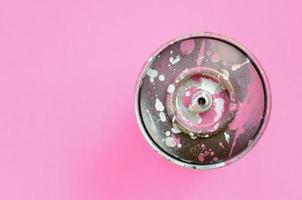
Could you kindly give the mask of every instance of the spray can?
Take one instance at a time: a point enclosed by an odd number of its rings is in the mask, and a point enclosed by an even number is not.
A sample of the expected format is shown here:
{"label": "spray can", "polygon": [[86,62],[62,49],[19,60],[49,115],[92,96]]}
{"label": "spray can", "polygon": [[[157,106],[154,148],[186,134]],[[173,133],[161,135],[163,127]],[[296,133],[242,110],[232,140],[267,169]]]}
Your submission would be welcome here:
{"label": "spray can", "polygon": [[138,79],[135,95],[135,113],[140,128],[145,138],[155,151],[170,161],[181,166],[197,169],[208,169],[222,167],[236,161],[250,151],[259,140],[268,122],[271,108],[271,95],[268,80],[260,64],[247,48],[235,41],[222,35],[211,33],[198,33],[179,37],[165,44],[154,53],[145,64]]}

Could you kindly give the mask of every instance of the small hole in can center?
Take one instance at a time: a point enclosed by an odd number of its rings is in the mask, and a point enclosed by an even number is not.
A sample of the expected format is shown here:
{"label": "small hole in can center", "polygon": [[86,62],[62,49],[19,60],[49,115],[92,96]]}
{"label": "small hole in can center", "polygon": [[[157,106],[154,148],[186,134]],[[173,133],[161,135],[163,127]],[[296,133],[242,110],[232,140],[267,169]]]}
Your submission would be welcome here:
{"label": "small hole in can center", "polygon": [[200,97],[199,99],[198,97],[198,103],[200,106],[204,106],[206,103],[206,99],[204,97]]}

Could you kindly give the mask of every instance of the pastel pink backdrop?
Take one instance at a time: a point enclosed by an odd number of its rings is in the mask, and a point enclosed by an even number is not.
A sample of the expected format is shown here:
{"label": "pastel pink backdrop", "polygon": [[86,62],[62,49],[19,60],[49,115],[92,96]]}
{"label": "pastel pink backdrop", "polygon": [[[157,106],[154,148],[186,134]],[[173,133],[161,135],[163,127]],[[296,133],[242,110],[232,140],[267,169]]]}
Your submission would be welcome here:
{"label": "pastel pink backdrop", "polygon": [[[301,183],[302,173],[301,134],[302,92],[301,87],[302,5],[301,1],[260,0],[248,1],[235,0],[185,1],[142,1],[58,0],[7,0],[0,2],[0,200],[86,200],[109,199],[257,199],[302,199]],[[236,163],[222,169],[207,171],[195,171],[176,166],[168,162],[155,153],[145,141],[138,128],[134,116],[133,100],[135,82],[143,64],[153,51],[163,43],[179,35],[199,31],[209,31],[221,33],[234,38],[247,46],[261,62],[270,80],[273,97],[273,108],[270,122],[262,139],[248,155]]]}

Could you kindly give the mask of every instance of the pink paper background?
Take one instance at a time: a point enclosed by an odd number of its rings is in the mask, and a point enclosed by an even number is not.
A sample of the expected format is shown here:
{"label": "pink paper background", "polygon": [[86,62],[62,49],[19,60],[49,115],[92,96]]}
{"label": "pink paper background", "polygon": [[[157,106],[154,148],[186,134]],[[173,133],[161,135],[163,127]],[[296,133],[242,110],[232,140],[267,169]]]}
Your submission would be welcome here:
{"label": "pink paper background", "polygon": [[[240,0],[180,1],[158,1],[46,0],[1,0],[0,5],[0,200],[88,200],[111,199],[240,199],[302,199],[301,118],[302,108],[301,104],[302,92],[301,88],[302,4],[300,0],[264,0],[244,1]],[[248,155],[236,163],[221,169],[208,171],[195,171],[179,167],[168,162],[155,153],[145,141],[139,130],[134,117],[133,99],[135,82],[143,64],[153,51],[163,43],[179,35],[199,31],[211,31],[221,33],[236,39],[247,46],[261,62],[270,80],[273,97],[273,108],[270,122],[262,139]]]}

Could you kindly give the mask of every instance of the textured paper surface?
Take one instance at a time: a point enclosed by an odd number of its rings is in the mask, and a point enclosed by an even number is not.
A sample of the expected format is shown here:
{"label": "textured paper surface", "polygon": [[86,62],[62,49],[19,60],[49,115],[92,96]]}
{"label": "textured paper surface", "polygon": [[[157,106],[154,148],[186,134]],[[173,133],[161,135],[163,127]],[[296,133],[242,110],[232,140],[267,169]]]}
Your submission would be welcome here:
{"label": "textured paper surface", "polygon": [[[301,134],[300,128],[302,108],[301,104],[302,92],[301,66],[302,22],[301,1],[258,0],[250,1],[231,0],[197,1],[154,1],[40,0],[2,0],[0,6],[0,200],[89,200],[112,199],[239,199],[302,199],[301,182],[302,177]],[[261,140],[249,154],[236,163],[221,169],[209,171],[195,171],[179,167],[168,162],[155,153],[143,138],[136,123],[134,115],[134,92],[135,82],[141,68],[152,52],[165,42],[180,35],[200,31],[210,31],[224,34],[237,40],[249,48],[261,62],[271,82],[273,106],[271,120]]]}

